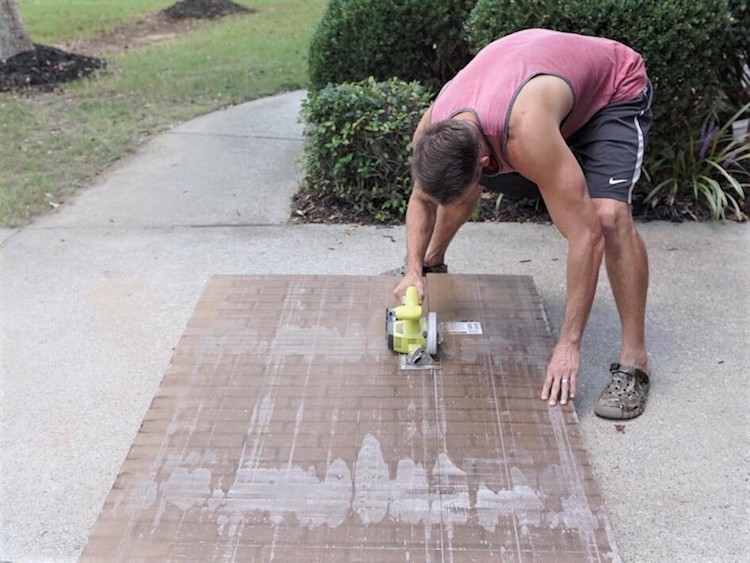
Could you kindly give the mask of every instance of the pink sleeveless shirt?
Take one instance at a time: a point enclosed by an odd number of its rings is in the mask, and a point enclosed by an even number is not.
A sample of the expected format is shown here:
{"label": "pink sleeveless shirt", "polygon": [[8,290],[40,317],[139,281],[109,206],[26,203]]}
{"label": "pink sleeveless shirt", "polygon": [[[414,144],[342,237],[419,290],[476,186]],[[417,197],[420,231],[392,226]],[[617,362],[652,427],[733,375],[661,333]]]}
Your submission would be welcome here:
{"label": "pink sleeveless shirt", "polygon": [[528,29],[506,36],[488,45],[442,89],[432,107],[431,122],[437,122],[467,111],[475,114],[494,154],[495,165],[483,172],[491,174],[514,172],[513,168],[507,160],[505,150],[507,142],[510,110],[521,87],[530,79],[541,74],[558,76],[568,83],[574,95],[574,106],[561,126],[563,137],[568,138],[585,124],[597,111],[610,104],[635,99],[647,86],[647,78],[644,61],[638,53],[622,44],[612,40],[540,29]]}

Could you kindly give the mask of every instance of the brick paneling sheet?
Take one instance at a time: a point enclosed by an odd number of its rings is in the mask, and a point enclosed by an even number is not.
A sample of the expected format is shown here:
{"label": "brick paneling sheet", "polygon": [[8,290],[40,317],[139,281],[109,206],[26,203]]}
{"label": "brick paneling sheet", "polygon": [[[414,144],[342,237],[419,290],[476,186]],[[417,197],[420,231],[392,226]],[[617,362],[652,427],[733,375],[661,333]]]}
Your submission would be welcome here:
{"label": "brick paneling sheet", "polygon": [[82,561],[515,561],[605,561],[618,559],[605,510],[571,406],[550,408],[538,398],[553,343],[532,278],[520,276],[429,275],[426,308],[437,313],[441,331],[438,363],[425,370],[402,370],[385,341],[385,307],[395,305],[391,292],[396,278],[351,276],[217,276],[210,281],[192,316],[83,552]]}

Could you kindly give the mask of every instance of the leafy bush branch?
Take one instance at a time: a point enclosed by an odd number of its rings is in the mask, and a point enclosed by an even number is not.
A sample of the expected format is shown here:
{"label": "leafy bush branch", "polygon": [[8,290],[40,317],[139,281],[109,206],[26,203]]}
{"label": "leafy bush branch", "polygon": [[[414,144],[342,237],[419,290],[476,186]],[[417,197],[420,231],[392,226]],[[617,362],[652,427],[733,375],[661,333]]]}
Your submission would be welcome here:
{"label": "leafy bush branch", "polygon": [[359,216],[383,223],[400,221],[404,215],[409,194],[411,141],[414,130],[424,109],[428,106],[430,98],[428,91],[418,82],[404,82],[395,78],[383,83],[370,78],[359,82],[330,85],[320,90],[310,92],[303,103],[301,117],[305,122],[303,158],[306,166],[305,189],[322,197],[331,196],[348,203]]}
{"label": "leafy bush branch", "polygon": [[750,102],[720,125],[718,115],[714,112],[701,128],[698,136],[693,135],[674,145],[661,144],[659,153],[652,157],[652,177],[657,183],[648,194],[645,201],[655,205],[664,202],[672,208],[679,200],[691,200],[699,205],[706,205],[715,219],[725,220],[728,211],[733,212],[735,219],[745,220],[741,205],[750,192],[750,143],[748,134],[736,139],[732,129],[732,123],[750,115]]}

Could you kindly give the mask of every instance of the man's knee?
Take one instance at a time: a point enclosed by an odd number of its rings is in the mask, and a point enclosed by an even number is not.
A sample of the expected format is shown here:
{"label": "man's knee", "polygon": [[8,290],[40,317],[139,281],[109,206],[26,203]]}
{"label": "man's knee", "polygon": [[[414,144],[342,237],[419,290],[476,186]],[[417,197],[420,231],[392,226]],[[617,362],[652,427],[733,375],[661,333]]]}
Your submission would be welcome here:
{"label": "man's knee", "polygon": [[624,202],[611,199],[594,199],[598,218],[605,238],[617,237],[629,234],[635,231],[635,227],[631,211],[630,205]]}

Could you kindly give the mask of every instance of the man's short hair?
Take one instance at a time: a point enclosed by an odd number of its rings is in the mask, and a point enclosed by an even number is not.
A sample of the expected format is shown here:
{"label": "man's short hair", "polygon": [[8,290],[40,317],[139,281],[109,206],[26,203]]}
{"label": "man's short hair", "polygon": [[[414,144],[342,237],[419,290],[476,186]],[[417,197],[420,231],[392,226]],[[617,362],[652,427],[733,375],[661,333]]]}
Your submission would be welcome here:
{"label": "man's short hair", "polygon": [[460,198],[467,186],[478,181],[481,171],[478,165],[480,154],[480,146],[475,128],[470,122],[454,119],[447,119],[431,125],[427,128],[415,144],[412,161],[412,175],[426,194],[441,204],[449,204]]}

